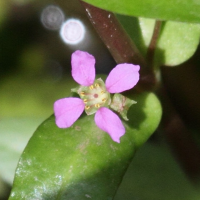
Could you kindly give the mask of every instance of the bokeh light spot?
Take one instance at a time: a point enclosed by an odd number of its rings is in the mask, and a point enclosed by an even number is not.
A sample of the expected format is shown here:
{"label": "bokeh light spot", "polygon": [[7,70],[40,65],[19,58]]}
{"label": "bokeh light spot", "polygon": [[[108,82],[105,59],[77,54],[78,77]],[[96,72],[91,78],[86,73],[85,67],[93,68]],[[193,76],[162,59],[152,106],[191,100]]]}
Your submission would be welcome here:
{"label": "bokeh light spot", "polygon": [[85,35],[85,29],[83,24],[80,20],[74,19],[70,19],[63,23],[63,24],[60,31],[60,35],[63,40],[65,43],[74,45],[80,43],[83,39]]}
{"label": "bokeh light spot", "polygon": [[64,15],[62,11],[58,6],[51,5],[47,6],[47,7],[43,9],[41,16],[41,21],[45,28],[52,30],[56,30],[60,29],[61,26],[64,21]]}

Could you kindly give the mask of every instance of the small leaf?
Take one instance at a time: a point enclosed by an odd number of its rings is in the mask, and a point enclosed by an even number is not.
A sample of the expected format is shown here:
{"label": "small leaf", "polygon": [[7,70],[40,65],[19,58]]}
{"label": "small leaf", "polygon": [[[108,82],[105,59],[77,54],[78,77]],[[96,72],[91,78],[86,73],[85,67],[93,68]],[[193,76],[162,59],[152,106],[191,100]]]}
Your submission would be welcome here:
{"label": "small leaf", "polygon": [[117,143],[112,140],[108,134],[100,130],[95,124],[93,115],[88,116],[82,115],[70,128],[64,129],[59,129],[55,124],[55,118],[52,116],[39,126],[26,147],[19,161],[12,191],[9,200],[30,199],[46,199],[51,200],[58,199],[62,200],[71,199],[86,199],[91,198],[97,200],[108,199],[112,199],[133,156],[135,152],[150,136],[158,126],[161,116],[161,107],[159,101],[153,93],[145,93],[138,95],[133,95],[130,97],[138,101],[137,106],[132,106],[129,111],[128,116],[130,120],[123,123],[126,129],[126,134],[120,138],[121,142]]}
{"label": "small leaf", "polygon": [[[163,23],[161,30],[159,38],[157,42],[157,47],[155,52],[154,61],[154,66],[162,66],[160,65],[173,66],[178,65],[184,62],[193,56],[198,46],[200,37],[200,24],[195,24],[176,22],[168,21]],[[149,46],[152,36],[155,24],[155,20],[151,19],[143,18],[137,18],[117,15],[118,18],[141,52],[145,57],[146,55],[148,46]]]}
{"label": "small leaf", "polygon": [[142,0],[144,1],[138,0],[108,0],[84,0],[84,1],[93,5],[97,7],[117,13],[125,15],[135,16],[139,17],[152,18],[162,20],[180,21],[185,22],[192,22],[199,23],[200,21],[200,5],[199,1],[183,0],[185,1],[175,0],[171,1],[163,0],[159,0],[159,2],[156,0]]}
{"label": "small leaf", "polygon": [[196,50],[199,44],[200,34],[200,24],[194,24],[166,21],[168,22],[165,22],[163,27],[161,31],[161,34],[158,41],[154,59],[154,63],[159,66],[161,65],[174,66],[182,63],[189,59],[191,57],[192,57]]}

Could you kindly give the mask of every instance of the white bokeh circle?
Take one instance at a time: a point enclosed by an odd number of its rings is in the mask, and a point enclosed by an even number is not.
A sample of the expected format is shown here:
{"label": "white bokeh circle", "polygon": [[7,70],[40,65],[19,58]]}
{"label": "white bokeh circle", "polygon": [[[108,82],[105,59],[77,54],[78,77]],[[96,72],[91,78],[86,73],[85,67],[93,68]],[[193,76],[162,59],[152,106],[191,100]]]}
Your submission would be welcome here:
{"label": "white bokeh circle", "polygon": [[62,24],[60,31],[60,35],[62,39],[65,43],[75,45],[79,43],[84,39],[85,33],[85,28],[83,24],[80,20],[74,19],[70,19],[68,20]]}

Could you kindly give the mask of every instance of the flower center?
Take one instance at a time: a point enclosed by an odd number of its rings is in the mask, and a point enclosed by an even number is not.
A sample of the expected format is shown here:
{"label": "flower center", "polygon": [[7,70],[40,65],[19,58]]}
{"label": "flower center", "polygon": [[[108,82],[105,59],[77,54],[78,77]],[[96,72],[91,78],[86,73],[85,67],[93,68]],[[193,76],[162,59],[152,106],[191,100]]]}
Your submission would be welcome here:
{"label": "flower center", "polygon": [[109,105],[111,101],[110,99],[110,95],[107,91],[105,87],[105,85],[102,79],[98,79],[94,81],[94,84],[88,87],[84,86],[80,86],[79,90],[78,88],[78,93],[85,104],[85,112],[89,115],[95,113],[99,108],[104,106],[105,107]]}
{"label": "flower center", "polygon": [[98,98],[98,94],[94,94],[94,98]]}

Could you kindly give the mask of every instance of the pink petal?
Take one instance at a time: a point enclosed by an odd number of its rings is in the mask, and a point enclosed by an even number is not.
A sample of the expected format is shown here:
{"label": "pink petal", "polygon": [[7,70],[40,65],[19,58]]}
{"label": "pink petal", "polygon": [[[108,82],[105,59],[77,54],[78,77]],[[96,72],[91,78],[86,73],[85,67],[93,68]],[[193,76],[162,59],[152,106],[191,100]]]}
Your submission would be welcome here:
{"label": "pink petal", "polygon": [[78,50],[72,54],[71,62],[72,68],[72,76],[77,83],[84,86],[89,86],[93,84],[95,77],[95,58],[91,55],[89,53]]}
{"label": "pink petal", "polygon": [[54,104],[54,112],[56,120],[56,125],[60,128],[67,128],[71,126],[80,116],[82,113],[84,109],[84,103],[81,99],[77,98],[69,97],[71,98],[65,98],[57,100]]}
{"label": "pink petal", "polygon": [[140,66],[138,65],[136,65],[124,63],[125,64],[119,64],[114,68],[112,70],[109,74],[105,82],[107,91],[108,91],[111,93],[119,93],[132,88],[136,85],[139,79],[139,72]]}
{"label": "pink petal", "polygon": [[113,141],[120,143],[120,137],[124,135],[125,133],[125,129],[119,117],[113,112],[107,108],[106,107],[102,107],[96,112],[95,117],[95,122],[98,127],[109,134]]}

